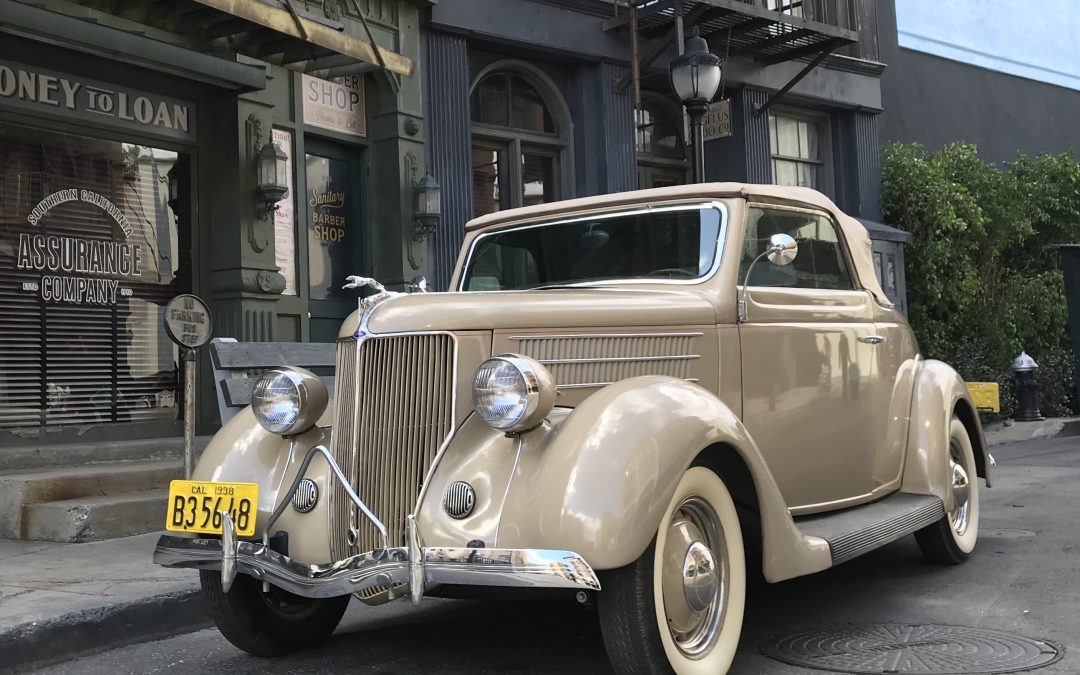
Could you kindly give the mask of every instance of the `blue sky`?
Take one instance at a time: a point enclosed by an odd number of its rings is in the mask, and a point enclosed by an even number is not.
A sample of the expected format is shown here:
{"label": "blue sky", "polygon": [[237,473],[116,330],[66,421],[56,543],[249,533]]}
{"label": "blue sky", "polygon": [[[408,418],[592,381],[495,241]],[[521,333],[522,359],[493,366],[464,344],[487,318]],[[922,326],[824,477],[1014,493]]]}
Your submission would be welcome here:
{"label": "blue sky", "polygon": [[896,0],[899,44],[903,47],[1023,77],[1080,90],[1080,0]]}

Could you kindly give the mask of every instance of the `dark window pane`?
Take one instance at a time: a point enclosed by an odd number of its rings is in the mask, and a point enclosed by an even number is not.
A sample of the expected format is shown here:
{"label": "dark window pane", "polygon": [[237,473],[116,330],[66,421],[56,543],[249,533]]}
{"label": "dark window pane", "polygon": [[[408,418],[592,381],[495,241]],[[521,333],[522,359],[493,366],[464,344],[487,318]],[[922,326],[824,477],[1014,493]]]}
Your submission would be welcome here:
{"label": "dark window pane", "polygon": [[740,279],[744,278],[751,262],[767,248],[771,235],[785,233],[793,237],[799,246],[795,261],[786,266],[779,266],[762,259],[753,268],[753,275],[749,280],[749,285],[760,286],[817,289],[850,290],[854,288],[846,259],[834,224],[827,218],[810,214],[779,210],[751,209],[748,216],[741,261]]}
{"label": "dark window pane", "polygon": [[464,288],[471,290],[505,290],[520,289],[538,285],[632,278],[693,279],[709,273],[717,254],[721,213],[712,208],[621,215],[505,231],[482,237],[478,242],[464,276]]}
{"label": "dark window pane", "polygon": [[553,157],[526,153],[522,157],[522,187],[523,205],[526,206],[554,201],[558,198],[555,181],[555,161]]}
{"label": "dark window pane", "polygon": [[510,76],[511,107],[512,111],[511,118],[512,126],[518,129],[548,133],[555,133],[556,129],[551,115],[542,98],[535,88],[522,78],[518,76]]}
{"label": "dark window pane", "polygon": [[471,98],[471,112],[473,122],[506,127],[510,126],[509,99],[509,77],[504,74],[497,74],[486,77],[478,84]]}
{"label": "dark window pane", "polygon": [[474,146],[472,150],[473,204],[473,216],[476,217],[501,210],[502,204],[500,184],[505,164],[505,155],[503,151],[494,148],[482,146]]}
{"label": "dark window pane", "polygon": [[308,225],[310,293],[312,299],[320,299],[354,297],[351,293],[342,290],[347,275],[356,273],[357,267],[354,260],[355,238],[360,232],[359,223],[353,222],[352,200],[357,198],[350,175],[349,164],[342,160],[306,154],[306,168],[310,221]]}
{"label": "dark window pane", "polygon": [[636,111],[637,116],[638,140],[637,149],[640,153],[681,159],[685,155],[680,141],[679,126],[682,122],[677,109],[672,110],[655,100],[645,100],[641,108]]}

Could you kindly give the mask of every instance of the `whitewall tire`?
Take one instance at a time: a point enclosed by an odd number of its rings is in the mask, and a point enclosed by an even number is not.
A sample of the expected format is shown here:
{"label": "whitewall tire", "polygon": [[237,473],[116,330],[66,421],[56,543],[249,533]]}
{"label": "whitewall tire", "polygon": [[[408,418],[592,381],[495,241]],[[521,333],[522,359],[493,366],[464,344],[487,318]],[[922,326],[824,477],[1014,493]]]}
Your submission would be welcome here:
{"label": "whitewall tire", "polygon": [[965,561],[975,548],[978,535],[980,508],[977,469],[972,444],[966,428],[960,420],[954,417],[950,423],[950,455],[948,465],[948,482],[952,491],[954,508],[936,523],[916,532],[916,539],[925,556],[929,561],[941,564],[958,564]]}
{"label": "whitewall tire", "polygon": [[719,675],[728,671],[737,649],[745,606],[746,572],[743,543],[737,511],[729,492],[718,475],[704,466],[693,466],[683,475],[659,525],[655,539],[643,555],[631,565],[604,573],[599,603],[602,632],[609,655],[616,673],[676,673],[680,675]]}

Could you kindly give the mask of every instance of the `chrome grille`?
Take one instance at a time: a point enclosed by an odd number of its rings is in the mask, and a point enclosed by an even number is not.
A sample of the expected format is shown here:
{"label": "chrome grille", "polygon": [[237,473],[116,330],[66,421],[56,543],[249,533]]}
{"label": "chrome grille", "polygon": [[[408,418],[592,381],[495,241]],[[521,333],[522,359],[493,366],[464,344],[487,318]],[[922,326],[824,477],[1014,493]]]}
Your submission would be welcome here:
{"label": "chrome grille", "polygon": [[[406,517],[413,510],[426,474],[441,444],[452,431],[455,351],[452,335],[438,334],[369,337],[362,340],[347,339],[338,342],[335,398],[336,414],[333,436],[333,454],[360,497],[387,527],[389,546],[405,546],[404,525]],[[353,506],[340,486],[335,486],[331,514],[331,546],[335,560],[382,547],[378,530]]]}
{"label": "chrome grille", "polygon": [[690,365],[701,356],[694,352],[693,339],[700,337],[702,333],[596,334],[511,336],[518,344],[516,351],[537,360],[549,369],[560,389],[602,386],[623,379],[644,375],[663,375],[694,381]]}

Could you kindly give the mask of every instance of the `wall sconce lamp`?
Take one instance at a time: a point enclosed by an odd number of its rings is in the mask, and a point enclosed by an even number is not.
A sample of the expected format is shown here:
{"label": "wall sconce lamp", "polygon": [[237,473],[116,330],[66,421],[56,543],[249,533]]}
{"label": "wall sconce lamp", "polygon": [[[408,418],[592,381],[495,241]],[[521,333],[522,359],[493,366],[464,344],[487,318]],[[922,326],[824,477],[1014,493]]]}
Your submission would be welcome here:
{"label": "wall sconce lamp", "polygon": [[180,198],[180,178],[178,174],[177,166],[175,163],[169,170],[166,175],[168,192],[167,206],[171,209],[178,220],[177,210],[179,206]]}
{"label": "wall sconce lamp", "polygon": [[441,215],[441,207],[440,186],[434,177],[427,173],[413,184],[414,206],[414,241],[423,242],[434,234]]}
{"label": "wall sconce lamp", "polygon": [[258,219],[266,220],[279,208],[278,203],[288,195],[287,178],[287,156],[277,143],[267,142],[259,151],[256,156],[257,168],[257,178],[255,214]]}

